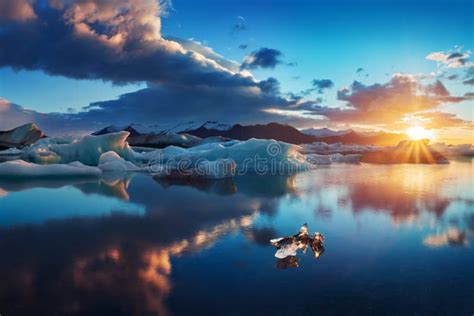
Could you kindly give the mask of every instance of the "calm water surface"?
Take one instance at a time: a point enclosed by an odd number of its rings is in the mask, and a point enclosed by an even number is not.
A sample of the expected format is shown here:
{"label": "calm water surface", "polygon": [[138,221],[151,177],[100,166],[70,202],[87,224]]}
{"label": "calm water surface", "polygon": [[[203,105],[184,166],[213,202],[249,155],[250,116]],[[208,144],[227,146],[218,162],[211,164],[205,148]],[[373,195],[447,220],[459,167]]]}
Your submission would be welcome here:
{"label": "calm water surface", "polygon": [[[263,177],[249,176],[214,182],[184,183],[156,180],[146,175],[110,175],[102,179],[69,179],[16,182],[0,180],[0,312],[1,316],[28,315],[381,315],[474,315],[474,165],[470,160],[447,165],[333,166],[289,177]],[[311,251],[286,260],[277,260],[268,239],[296,233],[303,223],[307,222],[310,232],[319,231],[326,237],[325,251],[317,261]]]}

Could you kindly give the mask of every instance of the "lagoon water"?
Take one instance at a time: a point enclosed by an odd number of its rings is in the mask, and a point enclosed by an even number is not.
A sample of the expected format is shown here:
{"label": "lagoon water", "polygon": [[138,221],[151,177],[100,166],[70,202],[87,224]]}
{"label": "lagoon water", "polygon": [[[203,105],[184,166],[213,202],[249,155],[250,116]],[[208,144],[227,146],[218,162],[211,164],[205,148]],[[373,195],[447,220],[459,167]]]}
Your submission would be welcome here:
{"label": "lagoon water", "polygon": [[[102,179],[47,179],[18,182],[0,180],[0,312],[1,316],[20,315],[354,315],[472,315],[474,311],[474,163],[468,161],[454,161],[447,165],[335,165],[287,177],[245,176],[227,180],[194,182],[156,180],[146,174],[110,175]],[[316,260],[311,250],[281,261],[274,257],[275,248],[268,243],[271,238],[295,234],[303,223],[307,223],[311,233],[319,230],[325,237],[325,252]]]}

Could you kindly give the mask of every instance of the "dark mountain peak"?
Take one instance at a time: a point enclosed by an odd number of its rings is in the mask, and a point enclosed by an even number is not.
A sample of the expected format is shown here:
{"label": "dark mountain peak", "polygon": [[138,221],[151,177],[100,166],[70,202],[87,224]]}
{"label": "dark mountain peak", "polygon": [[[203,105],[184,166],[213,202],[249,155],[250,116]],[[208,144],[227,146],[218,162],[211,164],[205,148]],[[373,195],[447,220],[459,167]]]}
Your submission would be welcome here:
{"label": "dark mountain peak", "polygon": [[0,149],[13,148],[21,148],[32,144],[38,140],[47,136],[33,123],[28,123],[10,130],[6,131],[0,131]]}
{"label": "dark mountain peak", "polygon": [[235,124],[230,129],[224,130],[219,130],[202,126],[197,129],[188,131],[186,133],[203,138],[214,136],[219,136],[232,139],[245,140],[252,138],[265,139],[273,139],[294,144],[301,144],[317,142],[325,142],[329,144],[340,142],[344,144],[377,145],[395,145],[400,141],[407,138],[401,134],[380,133],[370,134],[360,133],[351,129],[343,131],[335,131],[335,133],[330,133],[331,136],[322,136],[306,134],[290,125],[273,122],[266,124],[247,125]]}
{"label": "dark mountain peak", "polygon": [[136,129],[132,127],[132,124],[123,127],[112,125],[106,127],[96,132],[92,133],[92,135],[97,136],[112,133],[123,131],[126,131],[130,133],[130,137],[133,137],[141,135]]}

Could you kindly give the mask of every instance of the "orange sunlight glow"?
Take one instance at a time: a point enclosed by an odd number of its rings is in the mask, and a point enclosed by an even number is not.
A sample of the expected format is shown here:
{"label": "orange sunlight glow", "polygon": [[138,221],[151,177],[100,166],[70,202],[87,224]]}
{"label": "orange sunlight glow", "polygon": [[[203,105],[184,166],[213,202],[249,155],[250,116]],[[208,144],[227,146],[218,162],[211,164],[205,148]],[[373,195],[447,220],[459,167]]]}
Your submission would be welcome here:
{"label": "orange sunlight glow", "polygon": [[406,130],[406,134],[410,137],[411,140],[432,139],[434,136],[433,132],[424,128],[420,126],[415,126],[411,127]]}

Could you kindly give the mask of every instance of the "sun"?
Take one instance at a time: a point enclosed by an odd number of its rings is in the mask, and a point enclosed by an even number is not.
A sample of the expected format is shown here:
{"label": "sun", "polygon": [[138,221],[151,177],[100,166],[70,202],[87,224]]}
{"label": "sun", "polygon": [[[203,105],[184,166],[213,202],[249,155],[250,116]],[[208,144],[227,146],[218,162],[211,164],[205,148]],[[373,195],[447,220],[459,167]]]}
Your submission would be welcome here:
{"label": "sun", "polygon": [[411,127],[406,130],[406,134],[410,137],[411,140],[432,139],[433,137],[433,132],[426,129],[420,126],[414,126],[412,127]]}

